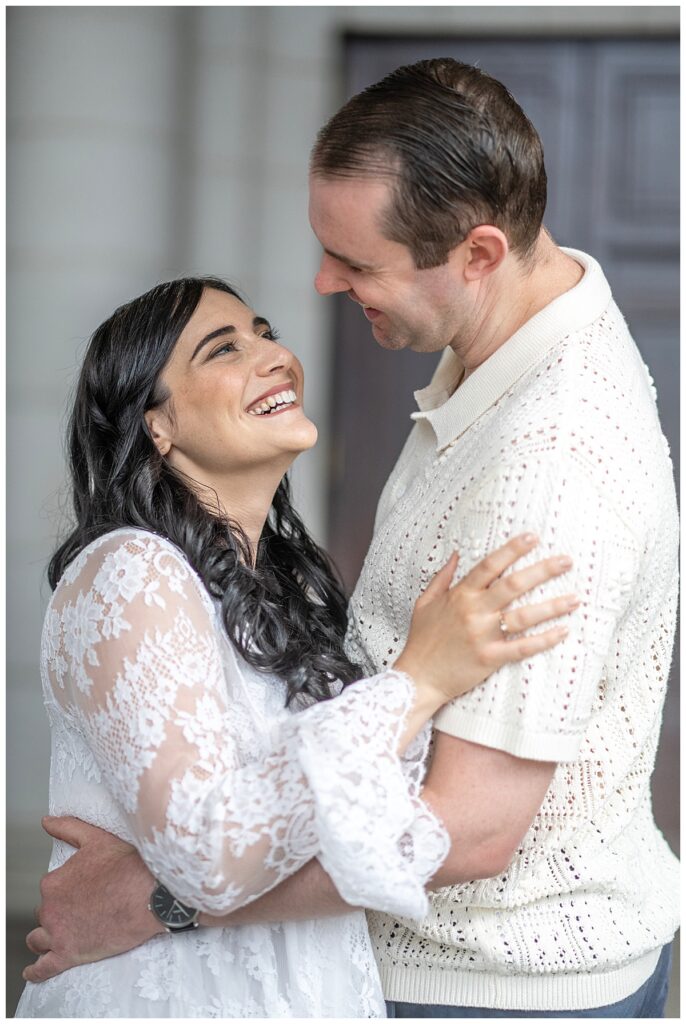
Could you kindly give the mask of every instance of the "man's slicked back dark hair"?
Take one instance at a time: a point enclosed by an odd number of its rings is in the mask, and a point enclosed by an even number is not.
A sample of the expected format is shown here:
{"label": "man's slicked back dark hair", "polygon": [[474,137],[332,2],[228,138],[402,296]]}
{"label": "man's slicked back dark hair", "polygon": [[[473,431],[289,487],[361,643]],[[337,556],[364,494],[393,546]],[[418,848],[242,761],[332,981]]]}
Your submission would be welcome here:
{"label": "man's slicked back dark hair", "polygon": [[530,257],[540,230],[546,203],[546,178],[542,146],[538,133],[503,84],[475,67],[447,58],[424,60],[398,69],[352,98],[319,132],[311,158],[311,173],[327,178],[350,177],[390,177],[395,194],[380,226],[386,237],[409,247],[418,270],[444,265],[451,251],[479,224],[492,223],[506,234],[512,251],[526,262]]}

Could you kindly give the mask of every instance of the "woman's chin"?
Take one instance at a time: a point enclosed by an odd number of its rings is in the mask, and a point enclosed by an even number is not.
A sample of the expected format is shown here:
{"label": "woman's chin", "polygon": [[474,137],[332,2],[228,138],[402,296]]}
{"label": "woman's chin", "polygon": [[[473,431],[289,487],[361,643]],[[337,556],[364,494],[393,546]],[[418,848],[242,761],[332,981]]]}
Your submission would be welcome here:
{"label": "woman's chin", "polygon": [[269,447],[265,450],[270,452],[279,459],[285,457],[291,461],[300,454],[309,450],[315,446],[318,436],[317,426],[303,414],[286,413],[279,417],[278,430],[274,433],[277,423],[264,424],[270,435],[265,441]]}
{"label": "woman's chin", "polygon": [[298,426],[297,430],[293,429],[293,450],[296,455],[312,448],[316,445],[318,437],[318,431],[316,425],[310,420],[303,416],[303,421]]}

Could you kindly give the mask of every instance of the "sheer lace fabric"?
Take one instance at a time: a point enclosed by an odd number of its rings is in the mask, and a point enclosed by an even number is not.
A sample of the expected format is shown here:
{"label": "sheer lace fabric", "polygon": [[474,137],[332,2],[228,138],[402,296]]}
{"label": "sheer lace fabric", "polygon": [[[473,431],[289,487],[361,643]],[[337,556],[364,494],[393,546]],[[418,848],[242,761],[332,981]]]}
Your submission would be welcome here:
{"label": "sheer lace fabric", "polygon": [[[421,917],[427,906],[424,885],[448,851],[445,830],[418,797],[429,730],[425,729],[401,760],[395,752],[414,693],[410,679],[391,671],[351,686],[331,700],[294,714],[286,709],[283,681],[258,674],[236,656],[223,631],[217,610],[183,555],[166,540],[144,531],[112,532],[88,547],[72,564],[57,589],[46,614],[41,656],[45,699],[52,731],[51,812],[75,814],[135,844],[153,873],[181,899],[210,912],[226,913],[263,894],[317,855],[346,901],[410,917]],[[78,968],[40,986],[26,986],[18,1016],[383,1016],[383,1002],[362,911],[354,911],[342,918],[162,936],[116,959]],[[73,851],[57,843],[50,866],[61,862]]]}

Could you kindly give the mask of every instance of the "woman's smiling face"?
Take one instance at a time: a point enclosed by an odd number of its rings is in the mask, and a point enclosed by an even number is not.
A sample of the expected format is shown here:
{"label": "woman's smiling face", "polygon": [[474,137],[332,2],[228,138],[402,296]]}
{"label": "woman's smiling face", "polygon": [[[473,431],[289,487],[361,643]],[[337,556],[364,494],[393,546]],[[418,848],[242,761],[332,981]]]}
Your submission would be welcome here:
{"label": "woman's smiling face", "polygon": [[303,373],[301,364],[291,352],[279,344],[269,323],[234,296],[215,289],[206,288],[162,373],[161,383],[171,395],[161,406],[146,413],[146,421],[154,442],[172,466],[202,484],[212,485],[215,480],[272,468],[282,475],[298,453],[316,444],[317,428],[303,413]]}

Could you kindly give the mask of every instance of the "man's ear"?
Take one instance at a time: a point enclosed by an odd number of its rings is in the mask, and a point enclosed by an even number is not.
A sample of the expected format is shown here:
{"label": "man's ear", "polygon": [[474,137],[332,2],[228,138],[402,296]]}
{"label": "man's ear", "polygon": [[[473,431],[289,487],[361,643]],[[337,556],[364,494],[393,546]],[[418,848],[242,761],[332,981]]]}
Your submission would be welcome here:
{"label": "man's ear", "polygon": [[162,456],[166,456],[169,452],[172,446],[171,425],[168,416],[160,407],[144,412],[144,417],[147,428],[153,442]]}
{"label": "man's ear", "polygon": [[501,230],[493,225],[483,224],[472,229],[465,240],[467,247],[467,258],[464,270],[465,280],[474,281],[483,279],[501,266],[509,251],[509,246],[507,238]]}

